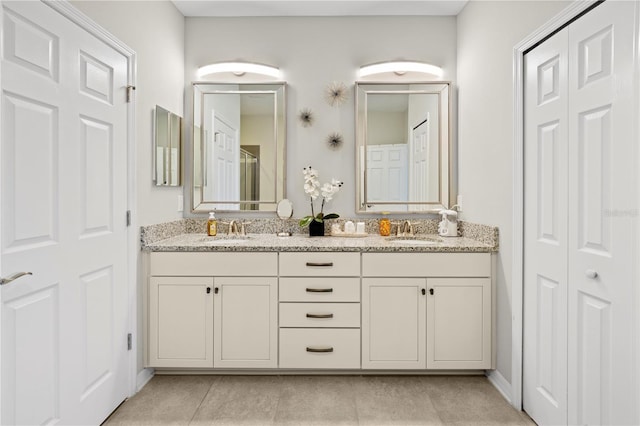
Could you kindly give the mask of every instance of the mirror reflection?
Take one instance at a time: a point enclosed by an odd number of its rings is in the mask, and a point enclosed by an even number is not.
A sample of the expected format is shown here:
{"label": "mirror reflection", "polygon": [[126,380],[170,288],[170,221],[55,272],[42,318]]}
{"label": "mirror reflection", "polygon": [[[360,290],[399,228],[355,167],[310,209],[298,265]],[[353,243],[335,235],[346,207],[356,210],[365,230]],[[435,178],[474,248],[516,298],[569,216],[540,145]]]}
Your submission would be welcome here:
{"label": "mirror reflection", "polygon": [[225,211],[274,211],[278,200],[284,197],[285,109],[285,83],[259,84],[230,84],[194,83],[194,150],[193,211],[208,211],[214,209]]}
{"label": "mirror reflection", "polygon": [[398,83],[357,83],[357,127],[359,184],[358,203],[359,212],[427,212],[437,210],[449,204],[449,124],[448,83],[418,83],[414,84]]}
{"label": "mirror reflection", "polygon": [[155,159],[154,178],[156,186],[180,186],[180,161],[182,118],[179,116],[157,105],[154,113],[155,129],[155,142],[154,155]]}

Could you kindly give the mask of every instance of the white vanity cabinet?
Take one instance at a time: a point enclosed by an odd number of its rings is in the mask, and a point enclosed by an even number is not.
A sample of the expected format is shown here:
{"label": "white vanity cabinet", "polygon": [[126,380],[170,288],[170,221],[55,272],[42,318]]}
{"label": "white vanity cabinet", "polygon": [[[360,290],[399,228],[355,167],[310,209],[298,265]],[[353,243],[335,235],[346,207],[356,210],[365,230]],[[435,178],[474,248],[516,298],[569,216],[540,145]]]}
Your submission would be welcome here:
{"label": "white vanity cabinet", "polygon": [[277,336],[278,330],[277,277],[215,277],[214,285],[214,368],[277,368]]}
{"label": "white vanity cabinet", "polygon": [[491,368],[491,280],[487,278],[435,278],[427,280],[427,369],[484,369]]}
{"label": "white vanity cabinet", "polygon": [[220,252],[214,253],[152,252],[150,256],[150,273],[148,302],[147,335],[148,346],[147,357],[149,367],[185,368],[277,368],[278,316],[277,253]]}
{"label": "white vanity cabinet", "polygon": [[281,253],[279,258],[280,280],[280,368],[303,369],[360,369],[360,253],[322,252],[303,253]]}
{"label": "white vanity cabinet", "polygon": [[363,253],[362,258],[363,317],[362,324],[362,367],[366,369],[492,369],[492,318],[491,255],[487,253]]}
{"label": "white vanity cabinet", "polygon": [[425,318],[426,298],[424,294],[426,290],[426,278],[362,278],[362,369],[422,369],[426,368],[425,352],[426,348],[426,323]]}
{"label": "white vanity cabinet", "polygon": [[157,276],[150,277],[148,304],[148,366],[157,367],[176,367],[209,368],[213,366],[213,277]]}
{"label": "white vanity cabinet", "polygon": [[286,252],[150,252],[149,257],[150,278],[146,298],[146,366],[159,368],[228,369],[372,370],[480,370],[493,368],[492,253],[426,252]]}

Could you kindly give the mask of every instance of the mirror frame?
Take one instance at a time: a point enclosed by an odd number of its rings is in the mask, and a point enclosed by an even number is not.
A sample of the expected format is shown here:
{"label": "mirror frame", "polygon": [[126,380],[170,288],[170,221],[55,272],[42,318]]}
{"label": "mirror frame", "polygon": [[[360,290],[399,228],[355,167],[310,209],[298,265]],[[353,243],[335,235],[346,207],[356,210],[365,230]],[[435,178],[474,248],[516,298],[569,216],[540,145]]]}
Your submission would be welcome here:
{"label": "mirror frame", "polygon": [[[237,83],[206,81],[192,82],[192,141],[191,157],[192,161],[191,188],[191,209],[192,213],[208,212],[214,210],[219,212],[248,213],[276,212],[278,200],[286,198],[286,128],[287,124],[286,95],[286,82],[279,81],[259,83],[255,82],[247,83]],[[272,200],[264,201],[239,201],[232,204],[268,206],[266,209],[250,210],[232,210],[220,208],[220,204],[231,204],[228,200],[217,201],[205,200],[202,193],[204,184],[204,159],[200,156],[200,164],[196,165],[196,149],[203,153],[204,136],[206,129],[201,125],[196,127],[196,102],[200,103],[198,120],[203,124],[203,98],[205,94],[232,94],[273,93],[275,106],[274,111],[274,138],[276,146],[275,165],[275,189]],[[213,86],[229,87],[228,91],[214,88]],[[255,90],[240,90],[240,87],[255,87]],[[202,90],[198,93],[197,88],[205,88],[212,85],[211,90]],[[265,89],[265,87],[272,87],[272,89]],[[199,187],[199,196],[196,195]]]}
{"label": "mirror frame", "polygon": [[[422,81],[400,82],[356,81],[356,97],[355,101],[356,115],[356,150],[355,154],[357,187],[356,192],[356,213],[361,214],[378,214],[382,212],[367,210],[367,206],[376,205],[388,205],[390,209],[385,209],[384,213],[399,214],[422,214],[435,213],[442,209],[447,209],[453,203],[453,168],[451,162],[453,157],[452,126],[451,83],[447,81]],[[392,201],[370,203],[366,199],[367,182],[366,171],[367,114],[366,107],[368,94],[396,94],[437,94],[439,98],[439,112],[438,117],[439,135],[439,196],[437,201],[409,201],[400,203]],[[406,87],[410,85],[424,86],[418,89],[406,89],[390,90],[389,87],[398,86]],[[410,205],[426,205],[428,209],[415,211],[410,210]],[[400,205],[407,206],[407,210],[393,210],[393,207]],[[364,147],[364,152],[362,160],[360,153]]]}
{"label": "mirror frame", "polygon": [[[176,187],[181,185],[181,166],[182,132],[182,117],[166,109],[156,105],[153,115],[154,131],[154,135],[152,167],[152,179],[156,186],[163,186]],[[168,148],[166,156],[164,154],[161,162],[162,170],[160,170],[158,162],[159,158],[158,151],[159,146]],[[163,130],[160,126],[160,122],[161,116],[166,118],[166,129]],[[159,176],[166,177],[160,181]],[[176,158],[172,155],[175,151]]]}

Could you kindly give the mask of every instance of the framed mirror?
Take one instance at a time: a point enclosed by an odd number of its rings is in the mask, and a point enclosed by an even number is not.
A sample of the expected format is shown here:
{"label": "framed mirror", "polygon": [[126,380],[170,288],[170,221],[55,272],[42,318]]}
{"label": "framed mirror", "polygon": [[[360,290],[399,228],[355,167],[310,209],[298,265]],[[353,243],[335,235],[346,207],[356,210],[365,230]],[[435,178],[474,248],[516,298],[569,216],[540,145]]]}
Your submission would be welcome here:
{"label": "framed mirror", "polygon": [[244,84],[210,83],[193,83],[193,90],[193,212],[216,211],[275,211],[278,200],[285,198],[286,109],[285,104],[285,83]]}
{"label": "framed mirror", "polygon": [[450,115],[450,88],[448,82],[425,83],[386,83],[356,82],[356,165],[358,181],[356,210],[360,213],[388,212],[393,213],[427,213],[450,207],[450,186],[451,179],[450,152],[451,148]]}
{"label": "framed mirror", "polygon": [[157,186],[180,186],[181,168],[181,158],[180,154],[181,150],[182,118],[179,116],[161,107],[156,105],[154,113],[154,155],[153,180]]}

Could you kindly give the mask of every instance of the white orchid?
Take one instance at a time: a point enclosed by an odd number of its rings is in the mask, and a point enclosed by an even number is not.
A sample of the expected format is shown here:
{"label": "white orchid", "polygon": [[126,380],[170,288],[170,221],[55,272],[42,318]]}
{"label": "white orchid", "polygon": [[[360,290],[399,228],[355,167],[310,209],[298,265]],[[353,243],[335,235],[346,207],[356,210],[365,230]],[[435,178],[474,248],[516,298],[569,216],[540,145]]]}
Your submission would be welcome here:
{"label": "white orchid", "polygon": [[343,183],[334,178],[330,183],[325,183],[321,188],[321,192],[324,199],[327,202],[332,200],[334,195],[339,191]]}
{"label": "white orchid", "polygon": [[[335,195],[344,183],[334,178],[328,183],[326,183],[321,186],[318,178],[318,171],[309,166],[309,167],[303,169],[304,181],[304,191],[310,198],[310,200],[312,215],[304,217],[300,221],[300,226],[307,226],[313,221],[322,223],[326,219],[338,218],[340,216],[334,213],[324,215],[323,213],[324,203],[332,200]],[[316,216],[314,210],[314,200],[322,194],[322,202],[320,211]]]}

